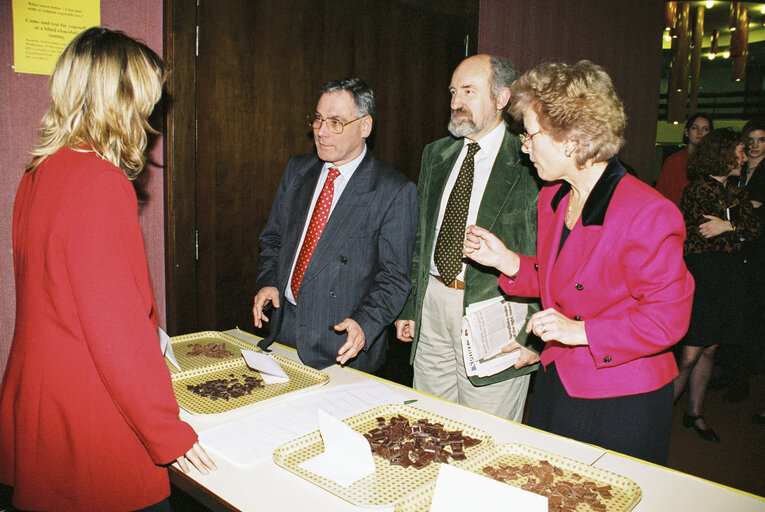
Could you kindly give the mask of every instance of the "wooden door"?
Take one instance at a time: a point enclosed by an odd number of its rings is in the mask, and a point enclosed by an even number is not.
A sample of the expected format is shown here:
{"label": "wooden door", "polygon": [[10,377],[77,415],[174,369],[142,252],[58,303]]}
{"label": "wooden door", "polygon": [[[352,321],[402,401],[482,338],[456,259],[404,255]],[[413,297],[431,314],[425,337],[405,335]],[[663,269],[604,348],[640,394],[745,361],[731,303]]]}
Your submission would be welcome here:
{"label": "wooden door", "polygon": [[173,69],[167,88],[173,102],[167,117],[167,188],[166,192],[168,329],[174,334],[210,329],[253,328],[251,311],[258,258],[258,236],[268,217],[280,177],[290,156],[313,151],[312,135],[304,117],[315,108],[318,88],[326,81],[358,75],[371,85],[377,97],[377,119],[369,147],[377,156],[417,181],[423,145],[445,135],[449,112],[448,86],[452,71],[467,52],[475,53],[478,1],[400,0],[280,0],[179,0],[165,0],[166,55]]}

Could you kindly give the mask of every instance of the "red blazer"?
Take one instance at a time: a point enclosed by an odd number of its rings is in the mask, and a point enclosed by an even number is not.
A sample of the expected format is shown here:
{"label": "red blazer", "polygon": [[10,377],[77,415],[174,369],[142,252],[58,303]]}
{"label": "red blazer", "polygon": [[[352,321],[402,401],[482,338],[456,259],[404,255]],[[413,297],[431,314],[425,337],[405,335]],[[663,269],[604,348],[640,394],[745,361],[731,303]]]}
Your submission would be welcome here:
{"label": "red blazer", "polygon": [[510,295],[541,297],[543,308],[553,308],[570,318],[584,321],[589,345],[573,347],[554,342],[548,342],[540,357],[545,367],[554,361],[562,383],[571,397],[600,398],[637,394],[656,390],[671,381],[678,373],[674,356],[668,349],[682,338],[688,328],[695,282],[683,262],[682,250],[685,233],[683,218],[676,206],[650,187],[626,173],[615,157],[589,196],[579,221],[558,253],[571,186],[560,182],[543,187],[538,201],[538,257],[521,256],[520,269],[515,281],[501,275],[499,282],[502,289]]}
{"label": "red blazer", "polygon": [[686,147],[666,158],[662,166],[656,185],[657,190],[679,207],[684,188],[689,184],[687,177],[687,167],[689,155],[688,148]]}
{"label": "red blazer", "polygon": [[179,409],[172,390],[169,372],[159,349],[156,313],[138,217],[135,191],[123,172],[94,154],[62,149],[22,178],[14,206],[13,239],[16,292],[16,321],[13,341],[0,392],[0,481],[14,487],[14,505],[25,510],[88,511],[124,511],[140,509],[165,499],[170,491],[167,470],[164,466],[189,450],[197,438],[192,428],[178,419]]}

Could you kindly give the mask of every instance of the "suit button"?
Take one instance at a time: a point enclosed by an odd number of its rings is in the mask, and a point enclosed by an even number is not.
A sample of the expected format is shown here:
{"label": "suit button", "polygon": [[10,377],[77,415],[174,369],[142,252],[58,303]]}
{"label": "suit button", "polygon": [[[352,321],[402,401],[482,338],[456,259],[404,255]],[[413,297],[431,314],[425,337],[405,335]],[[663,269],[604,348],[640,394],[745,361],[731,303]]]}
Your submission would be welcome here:
{"label": "suit button", "polygon": [[612,358],[610,356],[606,356],[603,360],[604,363],[608,363],[611,362]]}
{"label": "suit button", "polygon": [[582,291],[583,289],[583,285],[579,283],[576,283],[575,287],[578,291]]}
{"label": "suit button", "polygon": [[539,267],[537,263],[534,264],[534,269],[538,271]]}
{"label": "suit button", "polygon": [[342,257],[341,255],[340,260],[342,264],[346,264],[348,260],[347,261],[347,257],[343,256]]}
{"label": "suit button", "polygon": [[573,318],[577,321],[581,321],[581,316],[577,315]]}
{"label": "suit button", "polygon": [[336,298],[336,293],[333,291],[329,292],[330,299],[331,298]]}

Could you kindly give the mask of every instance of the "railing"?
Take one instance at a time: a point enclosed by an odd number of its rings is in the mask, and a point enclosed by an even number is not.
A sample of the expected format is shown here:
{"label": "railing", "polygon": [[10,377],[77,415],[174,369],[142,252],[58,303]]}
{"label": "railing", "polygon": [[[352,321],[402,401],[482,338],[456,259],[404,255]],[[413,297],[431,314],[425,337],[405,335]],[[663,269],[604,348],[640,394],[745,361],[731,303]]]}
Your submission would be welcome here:
{"label": "railing", "polygon": [[[765,91],[747,91],[724,93],[699,93],[697,111],[710,114],[715,119],[740,119],[747,120],[757,116],[765,116]],[[659,104],[659,120],[667,120],[667,94],[661,94]]]}

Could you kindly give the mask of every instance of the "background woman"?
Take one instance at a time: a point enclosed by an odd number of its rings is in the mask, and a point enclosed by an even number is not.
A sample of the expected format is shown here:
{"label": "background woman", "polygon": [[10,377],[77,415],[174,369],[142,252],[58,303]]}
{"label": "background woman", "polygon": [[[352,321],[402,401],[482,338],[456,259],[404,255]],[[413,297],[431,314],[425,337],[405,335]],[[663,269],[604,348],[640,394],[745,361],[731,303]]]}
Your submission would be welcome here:
{"label": "background woman", "polygon": [[701,408],[714,365],[714,355],[719,343],[738,343],[742,336],[744,316],[743,311],[746,273],[744,259],[741,251],[743,240],[757,236],[759,229],[759,223],[744,190],[736,186],[736,178],[729,183],[730,177],[738,177],[746,158],[739,134],[729,129],[717,129],[704,138],[689,159],[688,176],[691,182],[684,192],[681,202],[681,210],[685,219],[687,238],[684,247],[685,260],[696,282],[690,328],[685,338],[680,363],[680,373],[675,382],[675,400],[681,395],[687,384],[689,391],[689,400],[683,419],[684,427],[693,427],[702,438],[715,443],[719,438],[701,415]]}
{"label": "background woman", "polygon": [[658,463],[666,462],[672,414],[672,381],[678,372],[670,347],[686,333],[694,283],[681,258],[685,228],[676,207],[655,190],[628,174],[615,156],[624,142],[625,115],[607,72],[586,60],[573,65],[544,64],[526,73],[513,84],[510,113],[524,122],[523,148],[546,183],[539,196],[537,257],[522,256],[506,248],[500,240],[481,227],[469,226],[463,252],[475,261],[501,270],[500,287],[509,295],[541,297],[544,310],[533,315],[525,327],[547,343],[540,357],[545,370],[536,375],[529,421],[532,426]]}
{"label": "background woman", "polygon": [[[754,352],[754,357],[747,358],[748,370],[751,372],[762,369],[765,364],[765,299],[762,294],[765,289],[765,237],[762,232],[765,228],[765,208],[762,207],[765,202],[765,155],[765,118],[760,117],[751,120],[744,125],[741,136],[747,145],[746,149],[748,161],[739,181],[739,186],[745,187],[760,221],[760,234],[756,239],[747,242],[745,249],[749,263],[751,279],[747,279],[747,325],[751,326],[752,334],[749,346]],[[744,398],[748,393],[748,381],[744,381],[743,388],[746,392],[736,393],[736,388],[732,387],[727,393],[736,395],[729,398]],[[765,412],[753,415],[752,420],[757,423],[765,424]]]}
{"label": "background woman", "polygon": [[765,303],[762,292],[765,288],[765,240],[763,236],[762,229],[765,224],[765,209],[761,208],[765,198],[765,164],[762,164],[765,153],[765,119],[754,118],[744,125],[742,136],[748,161],[743,166],[737,181],[739,187],[746,189],[747,195],[753,206],[761,228],[757,236],[745,239],[742,248],[746,270],[744,311],[746,335],[739,339],[737,344],[724,344],[716,351],[716,362],[722,369],[722,374],[711,379],[709,389],[728,388],[723,397],[724,402],[735,403],[743,401],[749,394],[749,375],[758,370],[763,363],[763,344],[765,340]]}
{"label": "background woman", "polygon": [[188,460],[203,474],[216,467],[199,445],[193,428],[180,420],[168,369],[159,350],[156,313],[138,217],[136,195],[131,183],[144,166],[149,116],[160,97],[166,66],[152,50],[121,33],[93,27],[77,36],[62,53],[49,80],[51,106],[42,120],[38,142],[32,153],[35,157],[22,178],[16,197],[13,219],[13,251],[16,289],[16,320],[14,336],[0,396],[0,482],[14,487],[13,506],[27,510],[92,511],[168,510],[169,482],[166,465],[176,460],[184,471],[189,471]]}
{"label": "background woman", "polygon": [[702,113],[696,113],[687,120],[683,134],[683,141],[687,146],[667,157],[662,166],[656,185],[656,189],[679,206],[683,190],[688,185],[687,172],[688,157],[693,153],[701,139],[713,129],[713,121],[709,115]]}

